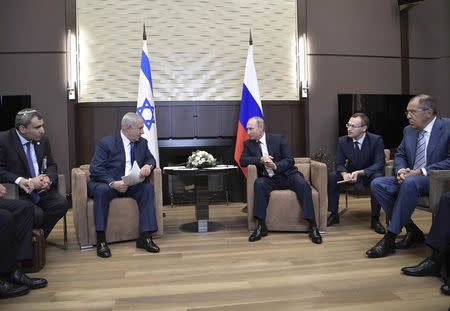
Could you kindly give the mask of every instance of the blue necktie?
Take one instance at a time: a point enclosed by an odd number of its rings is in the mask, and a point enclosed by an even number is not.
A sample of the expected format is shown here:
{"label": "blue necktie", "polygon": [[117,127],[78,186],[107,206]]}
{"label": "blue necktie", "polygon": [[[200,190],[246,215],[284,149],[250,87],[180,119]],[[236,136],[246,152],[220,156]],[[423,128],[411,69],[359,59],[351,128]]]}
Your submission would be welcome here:
{"label": "blue necktie", "polygon": [[[37,176],[35,170],[32,159],[31,148],[31,144],[32,143],[28,142],[24,145],[26,145],[26,155],[29,168],[30,176],[31,177],[35,177]],[[36,204],[40,201],[40,195],[36,192],[32,191],[30,194],[31,201]]]}
{"label": "blue necktie", "polygon": [[421,168],[425,167],[425,160],[426,150],[425,146],[426,146],[425,132],[426,131],[422,130],[418,133],[417,145],[416,146],[415,160],[413,169],[421,169]]}
{"label": "blue necktie", "polygon": [[131,168],[133,165],[135,160],[134,153],[134,143],[132,142],[130,142],[130,156]]}
{"label": "blue necktie", "polygon": [[354,146],[356,154],[356,158],[358,164],[359,163],[360,153],[359,143],[358,141],[354,141]]}

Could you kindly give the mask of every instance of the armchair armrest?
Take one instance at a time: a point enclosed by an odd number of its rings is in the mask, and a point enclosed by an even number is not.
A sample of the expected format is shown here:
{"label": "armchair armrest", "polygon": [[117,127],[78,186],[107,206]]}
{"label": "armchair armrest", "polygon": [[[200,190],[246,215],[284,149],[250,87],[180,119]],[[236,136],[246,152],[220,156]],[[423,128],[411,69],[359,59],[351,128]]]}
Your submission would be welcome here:
{"label": "armchair armrest", "polygon": [[318,161],[311,160],[311,185],[318,191],[320,195],[320,199],[318,209],[318,218],[316,221],[318,226],[321,231],[326,231],[327,221],[328,200],[327,189],[327,181],[328,175],[327,168],[326,164]]}
{"label": "armchair armrest", "polygon": [[450,170],[432,170],[429,175],[430,177],[430,182],[429,203],[429,207],[434,215],[436,214],[438,209],[439,203],[441,197],[445,192],[450,190]]}
{"label": "armchair armrest", "polygon": [[58,176],[57,187],[59,194],[60,194],[65,198],[67,193],[66,189],[65,176],[64,174],[59,174]]}
{"label": "armchair armrest", "polygon": [[161,237],[163,234],[163,214],[162,207],[163,209],[162,188],[162,172],[160,168],[155,168],[152,173],[150,177],[151,180],[154,186],[155,202],[155,207],[158,226],[158,230],[156,234],[157,236]]}
{"label": "armchair armrest", "polygon": [[255,221],[253,216],[254,202],[254,183],[257,177],[257,169],[255,165],[249,165],[248,168],[247,185],[247,202],[248,224],[248,228],[250,231],[255,229]]}
{"label": "armchair armrest", "polygon": [[87,212],[87,178],[85,173],[82,169],[78,168],[73,168],[71,173],[72,191],[72,204],[74,225],[76,230],[80,245],[86,245],[89,243],[88,238],[88,225],[87,221],[88,217]]}
{"label": "armchair armrest", "polygon": [[6,183],[2,183],[6,190],[6,194],[5,194],[4,198],[11,199],[18,199],[19,197],[19,192],[18,187],[16,184]]}

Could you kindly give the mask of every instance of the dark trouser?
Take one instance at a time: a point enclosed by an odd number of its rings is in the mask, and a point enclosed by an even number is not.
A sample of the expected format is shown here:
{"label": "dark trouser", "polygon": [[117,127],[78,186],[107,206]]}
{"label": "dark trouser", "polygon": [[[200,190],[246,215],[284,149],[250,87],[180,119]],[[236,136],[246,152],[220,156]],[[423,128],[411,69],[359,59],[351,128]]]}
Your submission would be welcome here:
{"label": "dark trouser", "polygon": [[[68,204],[66,199],[55,190],[52,188],[47,192],[40,194],[40,199],[38,203],[34,207],[34,227],[43,229],[45,238],[47,238],[56,224],[66,213],[68,209]],[[20,198],[31,202],[30,197],[27,195],[23,196]]]}
{"label": "dark trouser", "polygon": [[[341,184],[337,184],[337,182],[343,179],[340,172],[335,171],[330,173],[328,177],[328,211],[332,213],[338,213],[339,199],[341,189],[345,187],[352,187],[356,190],[361,191],[365,189],[369,189],[371,181],[376,178],[384,176],[380,173],[377,173],[371,176],[362,176],[356,183],[352,184],[346,184],[348,183]],[[380,214],[381,206],[374,197],[371,193],[371,213],[372,217],[379,218]]]}
{"label": "dark trouser", "polygon": [[32,258],[32,238],[33,216],[33,205],[29,202],[22,200],[0,199],[0,273],[7,273],[14,270],[18,261]]}
{"label": "dark trouser", "polygon": [[432,248],[442,253],[446,253],[450,251],[450,192],[447,192],[441,197],[437,214],[435,215],[430,231],[426,240],[426,244]]}
{"label": "dark trouser", "polygon": [[429,177],[425,176],[410,176],[404,180],[401,184],[398,183],[396,177],[391,176],[374,179],[371,184],[371,189],[372,193],[376,199],[381,205],[390,221],[387,230],[395,234],[399,234],[404,226],[409,224],[412,222],[411,217],[415,209],[419,197],[423,195],[428,195],[429,191]]}
{"label": "dark trouser", "polygon": [[152,183],[148,182],[143,182],[135,185],[128,188],[126,192],[122,194],[111,188],[107,184],[90,181],[88,184],[88,193],[89,197],[93,197],[94,201],[95,227],[97,231],[106,231],[110,202],[115,198],[120,197],[130,197],[136,200],[139,210],[140,215],[139,224],[139,231],[140,233],[149,231],[154,232],[158,230],[156,216],[154,201],[154,188]]}
{"label": "dark trouser", "polygon": [[270,193],[274,190],[290,189],[296,193],[298,201],[303,210],[303,219],[311,221],[315,221],[315,216],[310,184],[304,179],[304,177],[299,171],[286,177],[285,175],[275,175],[272,177],[259,177],[255,180],[254,187],[254,217],[261,220],[265,220],[266,216],[266,212],[270,197]]}

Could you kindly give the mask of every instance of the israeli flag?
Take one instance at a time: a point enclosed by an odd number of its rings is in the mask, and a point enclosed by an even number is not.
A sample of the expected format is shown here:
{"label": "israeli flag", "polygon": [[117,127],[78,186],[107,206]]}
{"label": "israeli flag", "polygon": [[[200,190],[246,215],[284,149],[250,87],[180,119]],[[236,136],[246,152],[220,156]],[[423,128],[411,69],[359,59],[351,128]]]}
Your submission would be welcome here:
{"label": "israeli flag", "polygon": [[143,137],[147,140],[149,149],[156,161],[156,166],[160,167],[159,157],[158,142],[156,119],[156,113],[153,93],[153,89],[150,63],[148,55],[145,29],[145,25],[144,27],[143,44],[139,80],[139,87],[137,105],[136,113],[142,116],[144,123],[144,132]]}

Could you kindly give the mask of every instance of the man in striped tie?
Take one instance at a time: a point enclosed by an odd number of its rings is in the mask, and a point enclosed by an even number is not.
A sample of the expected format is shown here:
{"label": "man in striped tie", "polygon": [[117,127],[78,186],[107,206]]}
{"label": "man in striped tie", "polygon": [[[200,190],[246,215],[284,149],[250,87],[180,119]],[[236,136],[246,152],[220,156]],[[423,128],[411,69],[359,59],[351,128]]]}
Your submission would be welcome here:
{"label": "man in striped tie", "polygon": [[[450,120],[436,117],[436,103],[430,95],[418,95],[411,99],[405,112],[410,125],[405,127],[402,140],[394,159],[394,176],[378,178],[372,181],[371,188],[373,195],[385,211],[390,220],[386,235],[373,247],[366,252],[367,256],[371,258],[383,257],[392,253],[397,249],[407,249],[415,244],[424,242],[424,234],[411,220],[418,198],[429,193],[429,171],[434,170],[450,169],[450,154],[449,150],[450,138]],[[395,239],[404,226],[406,230],[406,236],[399,242],[395,244]]]}

